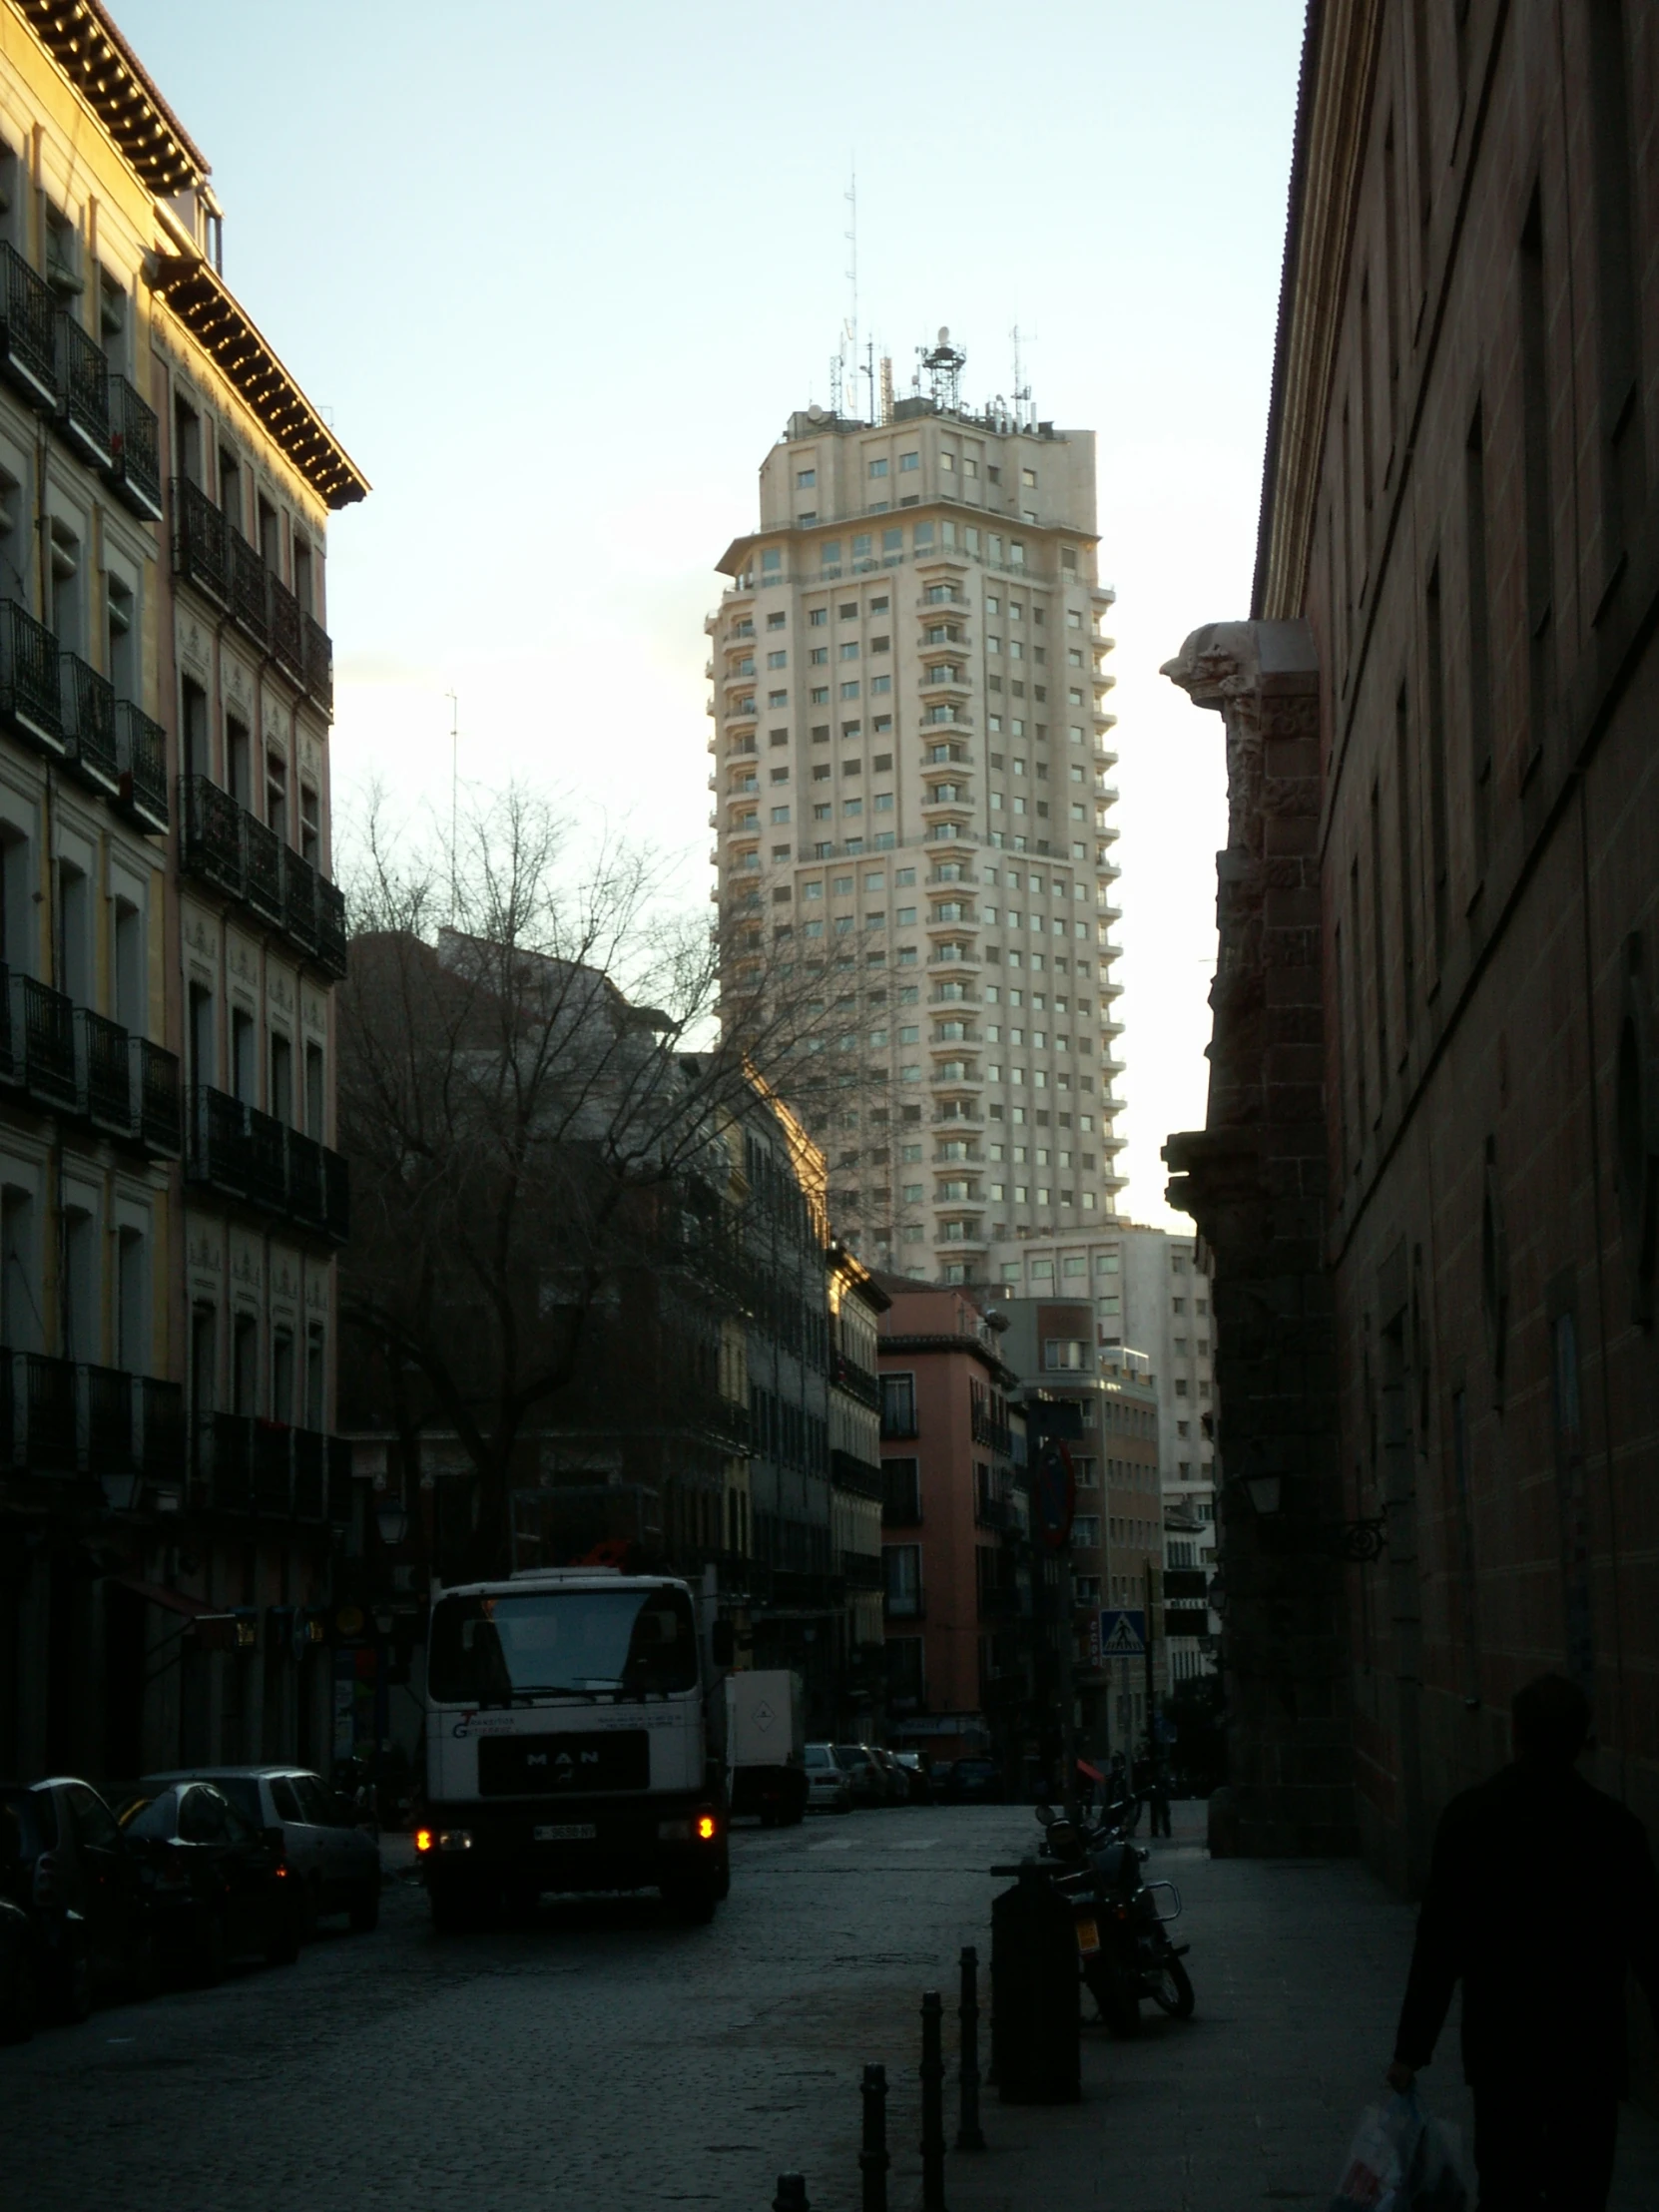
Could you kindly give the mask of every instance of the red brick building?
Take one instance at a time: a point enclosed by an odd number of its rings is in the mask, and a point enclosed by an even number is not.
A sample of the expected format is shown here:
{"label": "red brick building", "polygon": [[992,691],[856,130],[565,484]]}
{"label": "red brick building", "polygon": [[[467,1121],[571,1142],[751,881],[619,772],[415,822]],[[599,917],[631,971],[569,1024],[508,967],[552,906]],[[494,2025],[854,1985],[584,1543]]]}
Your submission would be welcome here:
{"label": "red brick building", "polygon": [[1235,1835],[1243,1849],[1363,1847],[1400,1883],[1415,1881],[1444,1799],[1506,1756],[1509,1694],[1545,1667],[1577,1675],[1595,1701],[1594,1776],[1659,1828],[1659,11],[1617,0],[1428,7],[1316,0],[1309,17],[1252,619],[1196,632],[1168,673],[1224,719],[1231,793],[1207,1129],[1170,1141],[1175,1190],[1214,1250]]}
{"label": "red brick building", "polygon": [[879,1340],[888,1737],[895,1743],[917,1743],[945,1757],[996,1750],[1011,1761],[1026,1682],[1015,1549],[1022,1523],[1022,1500],[1015,1490],[1011,1417],[1005,1394],[1016,1379],[998,1356],[998,1331],[963,1292],[887,1275],[877,1280],[893,1301],[881,1318]]}

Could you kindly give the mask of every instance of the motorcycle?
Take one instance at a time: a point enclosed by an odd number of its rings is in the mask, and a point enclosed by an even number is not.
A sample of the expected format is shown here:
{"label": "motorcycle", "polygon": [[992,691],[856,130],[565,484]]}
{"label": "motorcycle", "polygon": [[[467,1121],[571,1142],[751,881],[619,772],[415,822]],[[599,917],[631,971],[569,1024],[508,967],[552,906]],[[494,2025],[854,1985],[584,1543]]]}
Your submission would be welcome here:
{"label": "motorcycle", "polygon": [[[1180,1895],[1173,1882],[1144,1882],[1141,1869],[1150,1854],[1107,1820],[1093,1828],[1081,1827],[1044,1804],[1035,1810],[1044,1831],[1044,1851],[1060,1864],[1051,1879],[1072,1907],[1081,1977],[1112,2032],[1123,2037],[1139,2031],[1141,2002],[1148,1997],[1172,2018],[1190,2019],[1195,2009],[1194,1991],[1183,1960],[1190,1946],[1172,1941],[1168,1927],[1182,1912]],[[1172,1909],[1164,1911],[1158,1894],[1167,1893]]]}

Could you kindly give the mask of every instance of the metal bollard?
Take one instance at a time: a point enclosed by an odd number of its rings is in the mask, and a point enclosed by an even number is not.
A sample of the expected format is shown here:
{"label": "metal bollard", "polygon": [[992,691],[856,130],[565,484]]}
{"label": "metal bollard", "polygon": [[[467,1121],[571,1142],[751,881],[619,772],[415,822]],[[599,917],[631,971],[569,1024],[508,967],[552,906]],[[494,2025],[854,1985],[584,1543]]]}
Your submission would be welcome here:
{"label": "metal bollard", "polygon": [[944,2212],[943,2161],[946,2146],[943,2121],[942,2001],[938,1990],[924,1992],[922,2000],[922,2055],[920,2067],[922,2132],[922,2212]]}
{"label": "metal bollard", "polygon": [[798,2173],[778,2175],[777,2193],[773,2201],[772,2212],[810,2212],[805,2176]]}
{"label": "metal bollard", "polygon": [[960,2005],[959,2123],[954,2146],[959,2150],[982,2150],[986,2147],[979,2117],[979,2095],[980,2079],[977,2037],[979,2014],[977,1998],[977,1954],[975,1946],[963,1946],[960,1955]]}
{"label": "metal bollard", "polygon": [[862,2179],[861,2212],[888,2212],[887,2175],[891,2160],[886,2146],[886,2098],[888,2093],[884,2065],[867,2063],[863,2069],[861,2089],[863,2126],[861,2148],[858,2162]]}

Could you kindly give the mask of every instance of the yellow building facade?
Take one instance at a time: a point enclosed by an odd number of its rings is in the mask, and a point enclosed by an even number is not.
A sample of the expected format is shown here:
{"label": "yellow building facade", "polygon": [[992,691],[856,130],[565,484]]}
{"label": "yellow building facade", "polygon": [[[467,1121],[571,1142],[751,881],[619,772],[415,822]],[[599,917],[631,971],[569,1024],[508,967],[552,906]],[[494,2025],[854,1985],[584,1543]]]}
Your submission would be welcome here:
{"label": "yellow building facade", "polygon": [[344,908],[332,881],[327,761],[332,679],[326,620],[325,520],[368,487],[221,276],[222,217],[204,160],[101,6],[16,0],[0,9],[0,1772],[77,1771],[108,1780],[182,1760],[327,1754],[332,1693],[321,1622],[350,1491],[332,1433],[335,1255],[349,1220],[344,1164],[333,1154],[331,989],[344,967]]}

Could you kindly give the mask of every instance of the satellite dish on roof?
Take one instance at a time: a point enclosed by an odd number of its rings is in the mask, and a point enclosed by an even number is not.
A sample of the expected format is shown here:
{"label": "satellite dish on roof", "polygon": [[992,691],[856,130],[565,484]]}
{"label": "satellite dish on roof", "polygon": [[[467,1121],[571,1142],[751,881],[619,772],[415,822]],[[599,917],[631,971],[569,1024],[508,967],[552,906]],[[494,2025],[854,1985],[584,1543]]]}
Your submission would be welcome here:
{"label": "satellite dish on roof", "polygon": [[809,406],[808,413],[809,419],[816,422],[821,421],[825,418],[825,410],[821,404],[814,402]]}
{"label": "satellite dish on roof", "polygon": [[950,344],[950,333],[948,325],[941,325],[938,330],[937,337],[937,342],[941,347]]}

